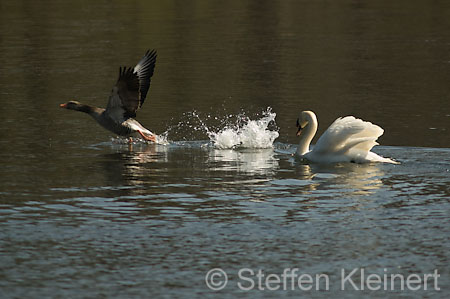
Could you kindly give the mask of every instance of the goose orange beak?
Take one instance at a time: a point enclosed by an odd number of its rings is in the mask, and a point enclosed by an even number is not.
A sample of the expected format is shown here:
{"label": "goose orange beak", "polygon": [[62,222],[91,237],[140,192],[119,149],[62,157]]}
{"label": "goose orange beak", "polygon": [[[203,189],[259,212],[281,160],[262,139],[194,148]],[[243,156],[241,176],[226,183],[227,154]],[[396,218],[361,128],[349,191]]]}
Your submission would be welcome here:
{"label": "goose orange beak", "polygon": [[60,104],[59,106],[62,108],[66,108],[67,106],[67,104]]}

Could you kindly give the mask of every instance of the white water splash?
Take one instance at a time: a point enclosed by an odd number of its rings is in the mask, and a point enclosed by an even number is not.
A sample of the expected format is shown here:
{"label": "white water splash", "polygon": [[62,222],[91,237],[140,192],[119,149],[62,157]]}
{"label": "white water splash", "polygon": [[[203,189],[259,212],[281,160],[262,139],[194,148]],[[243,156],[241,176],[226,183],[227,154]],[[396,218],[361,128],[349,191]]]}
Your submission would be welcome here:
{"label": "white water splash", "polygon": [[[169,135],[174,133],[182,136],[184,141],[195,141],[205,133],[209,139],[210,144],[203,144],[207,146],[211,145],[218,149],[234,149],[239,148],[256,149],[273,148],[274,141],[279,135],[275,123],[276,115],[269,106],[267,109],[258,115],[256,120],[252,120],[243,112],[236,115],[230,113],[220,117],[216,117],[209,115],[201,116],[196,111],[185,113],[182,119],[176,125],[168,127],[166,131],[159,135],[156,135],[156,144],[163,145],[168,145],[172,143],[169,139]],[[112,143],[125,144],[152,144],[140,138],[133,138],[131,142],[129,138],[118,137],[112,139]]]}
{"label": "white water splash", "polygon": [[156,135],[155,133],[156,139],[156,144],[163,145],[168,145],[170,144],[167,137],[167,131],[159,135]]}
{"label": "white water splash", "polygon": [[132,137],[131,139],[127,137],[123,137],[119,136],[111,138],[111,142],[114,144],[126,144],[130,145],[147,144],[170,145],[169,144],[169,143],[166,132],[162,133],[164,134],[158,135],[155,134],[156,140],[155,142],[147,141],[139,137],[140,136]]}
{"label": "white water splash", "polygon": [[263,111],[261,119],[255,120],[251,120],[243,113],[237,116],[236,123],[227,125],[222,129],[217,132],[213,132],[205,126],[208,136],[215,147],[219,149],[242,148],[272,148],[274,140],[279,136],[279,133],[268,129],[269,123],[275,121],[276,113],[272,112],[270,107],[265,111]]}

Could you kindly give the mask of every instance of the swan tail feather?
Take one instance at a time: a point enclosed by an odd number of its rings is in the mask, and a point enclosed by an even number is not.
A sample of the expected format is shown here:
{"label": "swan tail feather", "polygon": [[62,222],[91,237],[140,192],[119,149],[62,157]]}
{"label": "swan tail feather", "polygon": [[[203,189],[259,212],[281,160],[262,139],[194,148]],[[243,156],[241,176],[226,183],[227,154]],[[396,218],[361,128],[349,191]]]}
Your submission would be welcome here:
{"label": "swan tail feather", "polygon": [[355,150],[361,151],[366,153],[370,151],[374,146],[378,144],[375,140],[376,140],[376,137],[361,137],[357,138],[353,138],[350,140],[346,142],[346,143],[342,148],[342,152],[348,152],[354,149]]}

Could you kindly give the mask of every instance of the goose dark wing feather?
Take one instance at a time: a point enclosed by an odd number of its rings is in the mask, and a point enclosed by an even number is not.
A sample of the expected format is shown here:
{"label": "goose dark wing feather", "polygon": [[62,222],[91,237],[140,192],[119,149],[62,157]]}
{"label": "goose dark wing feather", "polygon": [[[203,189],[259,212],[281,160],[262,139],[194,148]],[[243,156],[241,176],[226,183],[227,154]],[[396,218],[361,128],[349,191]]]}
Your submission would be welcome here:
{"label": "goose dark wing feather", "polygon": [[136,112],[142,105],[145,99],[147,93],[150,87],[150,81],[153,74],[156,60],[156,50],[147,51],[147,52],[134,68],[130,67],[120,67],[118,80],[111,93],[106,110],[115,118],[119,119],[118,113],[123,113],[124,118],[136,117]]}
{"label": "goose dark wing feather", "polygon": [[157,55],[156,50],[147,50],[146,54],[143,57],[134,68],[134,71],[137,75],[139,79],[139,107],[141,107],[144,102],[149,89],[150,88],[151,78],[153,76]]}
{"label": "goose dark wing feather", "polygon": [[131,67],[124,67],[120,69],[119,78],[116,84],[117,90],[118,95],[121,100],[122,107],[125,111],[125,117],[135,117],[137,109],[139,108],[139,80],[137,76]]}

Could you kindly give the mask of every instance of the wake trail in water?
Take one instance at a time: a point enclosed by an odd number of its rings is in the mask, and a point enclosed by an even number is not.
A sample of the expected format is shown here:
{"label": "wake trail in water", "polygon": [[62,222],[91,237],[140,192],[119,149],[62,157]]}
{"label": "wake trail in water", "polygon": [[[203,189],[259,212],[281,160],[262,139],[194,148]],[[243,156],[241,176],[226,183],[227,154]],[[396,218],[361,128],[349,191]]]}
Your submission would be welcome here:
{"label": "wake trail in water", "polygon": [[[192,139],[191,141],[198,141],[198,137],[199,133],[204,134],[208,137],[210,146],[219,149],[256,149],[273,148],[274,141],[279,135],[275,122],[276,113],[272,112],[271,106],[251,119],[243,112],[236,114],[227,114],[220,117],[208,115],[202,116],[196,111],[189,112],[184,114],[184,119],[179,121],[177,125],[168,127],[166,131],[157,136],[157,144],[167,145],[171,143],[169,140],[169,134],[181,134],[185,141]],[[134,142],[140,142],[141,140],[134,140]],[[115,143],[119,143],[116,138]],[[127,142],[124,138],[122,142]],[[147,143],[143,139],[142,142]]]}

